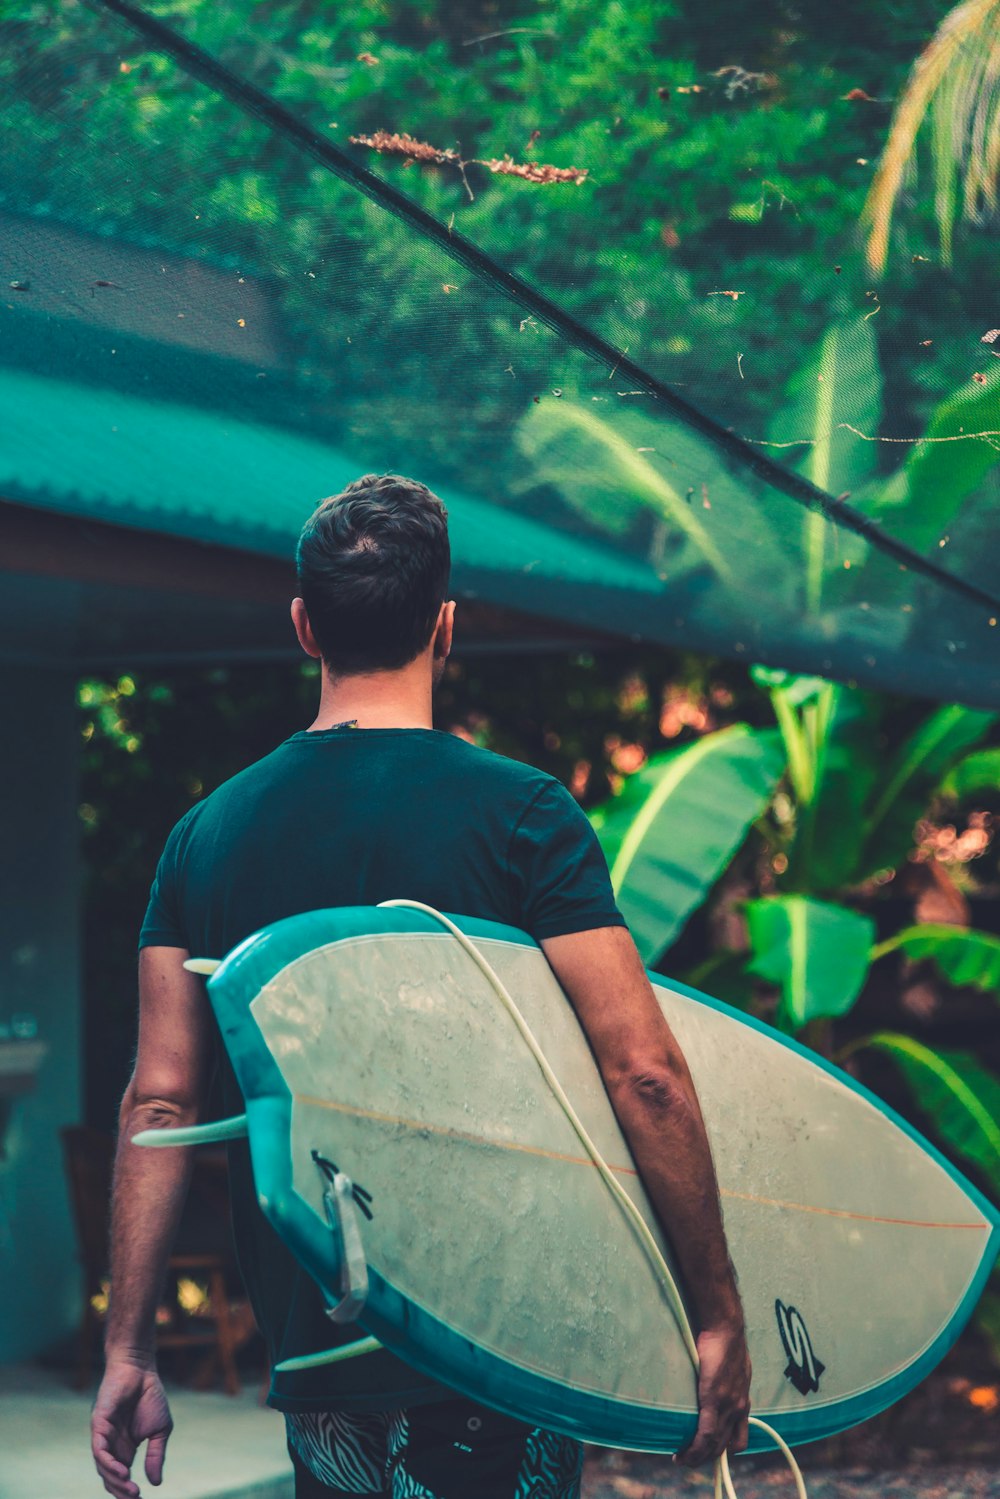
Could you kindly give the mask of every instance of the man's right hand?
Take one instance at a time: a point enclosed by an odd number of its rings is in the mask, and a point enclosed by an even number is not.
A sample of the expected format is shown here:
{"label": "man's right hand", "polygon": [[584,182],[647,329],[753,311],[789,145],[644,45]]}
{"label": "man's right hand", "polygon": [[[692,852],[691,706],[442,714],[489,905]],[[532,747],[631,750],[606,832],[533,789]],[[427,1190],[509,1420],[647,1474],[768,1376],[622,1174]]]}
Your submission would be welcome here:
{"label": "man's right hand", "polygon": [[131,1468],[138,1447],[144,1441],[148,1442],[145,1460],[145,1476],[153,1486],[161,1484],[166,1444],[173,1425],[166,1396],[155,1368],[134,1361],[109,1359],[91,1416],[92,1452],[97,1470],[107,1492],[117,1499],[139,1499],[140,1489],[131,1476]]}
{"label": "man's right hand", "polygon": [[717,1460],[725,1450],[734,1453],[745,1450],[748,1442],[751,1366],[742,1323],[705,1331],[696,1338],[700,1367],[698,1379],[699,1418],[696,1433],[687,1447],[677,1454],[676,1461],[692,1467]]}

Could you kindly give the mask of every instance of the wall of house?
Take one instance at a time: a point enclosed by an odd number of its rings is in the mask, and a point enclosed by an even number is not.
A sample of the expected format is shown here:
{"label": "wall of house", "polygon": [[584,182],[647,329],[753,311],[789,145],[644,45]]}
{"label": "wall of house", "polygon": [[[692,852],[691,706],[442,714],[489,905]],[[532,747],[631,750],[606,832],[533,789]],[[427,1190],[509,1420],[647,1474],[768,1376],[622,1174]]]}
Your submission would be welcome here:
{"label": "wall of house", "polygon": [[29,1358],[65,1336],[76,1324],[81,1300],[76,1246],[61,1158],[59,1128],[81,1119],[81,997],[79,967],[79,887],[76,793],[79,734],[74,705],[74,678],[61,672],[0,663],[0,986],[0,1025],[16,1014],[33,1016],[48,1051],[38,1071],[36,1088],[9,1103],[0,1166],[0,1364]]}

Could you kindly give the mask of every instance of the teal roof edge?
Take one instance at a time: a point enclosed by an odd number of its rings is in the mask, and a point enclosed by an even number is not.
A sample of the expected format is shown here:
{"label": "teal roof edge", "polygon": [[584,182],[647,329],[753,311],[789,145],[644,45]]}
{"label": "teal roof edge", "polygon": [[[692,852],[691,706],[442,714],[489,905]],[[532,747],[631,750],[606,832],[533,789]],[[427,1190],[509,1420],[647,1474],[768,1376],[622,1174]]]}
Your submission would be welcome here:
{"label": "teal roof edge", "polygon": [[[0,494],[28,506],[291,560],[300,527],[315,504],[359,475],[358,463],[334,447],[283,428],[242,421],[173,403],[148,401],[110,389],[92,387],[0,369],[0,404],[5,413],[5,433],[0,446]],[[518,593],[545,580],[649,596],[660,596],[664,586],[652,568],[482,500],[434,486],[448,508],[456,574],[518,578]],[[536,598],[537,613],[547,612],[544,597]]]}

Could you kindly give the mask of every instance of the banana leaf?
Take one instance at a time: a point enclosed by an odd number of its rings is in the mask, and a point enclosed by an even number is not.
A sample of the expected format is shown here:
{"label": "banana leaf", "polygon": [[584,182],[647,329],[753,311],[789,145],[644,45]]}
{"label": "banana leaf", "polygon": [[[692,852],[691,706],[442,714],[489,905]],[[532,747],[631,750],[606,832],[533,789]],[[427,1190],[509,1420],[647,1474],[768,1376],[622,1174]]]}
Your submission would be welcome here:
{"label": "banana leaf", "polygon": [[949,771],[938,788],[941,794],[958,801],[985,792],[1000,794],[1000,748],[990,747],[976,752],[967,756]]}
{"label": "banana leaf", "polygon": [[[638,451],[644,424],[638,416],[612,427],[593,411],[568,399],[545,397],[533,406],[517,427],[516,442],[522,454],[531,462],[534,482],[549,482],[574,507],[608,534],[623,536],[645,510],[651,512],[689,543],[682,560],[688,568],[701,559],[722,579],[732,582],[732,573],[703,519],[665,470],[667,466],[658,453]],[[629,431],[627,438],[617,426]]]}
{"label": "banana leaf", "polygon": [[813,702],[823,694],[831,685],[827,679],[822,677],[797,675],[787,671],[754,664],[750,669],[750,676],[756,686],[769,693],[780,691],[790,706],[798,708]]}
{"label": "banana leaf", "polygon": [[868,814],[863,856],[859,862],[859,872],[866,875],[882,868],[896,868],[910,850],[914,825],[925,810],[930,796],[947,773],[985,734],[995,719],[994,714],[950,704],[933,712],[903,745],[890,764],[884,781],[873,797]]}
{"label": "banana leaf", "polygon": [[859,881],[867,871],[859,870],[859,861],[866,841],[864,809],[879,779],[883,759],[878,744],[878,732],[885,706],[884,700],[876,694],[839,685],[832,689],[832,700],[827,717],[822,759],[818,768],[813,826],[807,867],[810,887],[815,893],[832,892]]}
{"label": "banana leaf", "polygon": [[853,1006],[869,970],[874,924],[871,919],[847,908],[798,895],[767,897],[747,903],[752,958],[748,969],[757,976],[782,987],[779,1021],[796,1031],[816,1018],[841,1016]]}
{"label": "banana leaf", "polygon": [[595,809],[590,815],[608,862],[616,897],[645,963],[652,964],[676,938],[685,920],[704,899],[766,805],[785,767],[780,737],[774,730],[758,731],[741,724],[703,738],[681,750],[652,757],[643,769],[627,779],[621,794]]}
{"label": "banana leaf", "polygon": [[[804,443],[804,449],[794,466],[822,490],[834,495],[858,489],[875,470],[877,445],[856,434],[875,434],[881,418],[881,375],[872,323],[860,316],[831,325],[822,339],[817,352],[794,377],[768,434],[771,442],[783,444]],[[824,575],[835,560],[825,554],[830,529],[821,513],[809,511],[803,517],[807,609],[814,614],[821,606]]]}
{"label": "banana leaf", "polygon": [[1000,457],[994,436],[976,437],[976,432],[995,433],[997,402],[1000,391],[1000,370],[989,369],[981,383],[970,381],[935,409],[925,433],[928,440],[915,445],[902,469],[866,498],[864,509],[881,521],[889,535],[925,554],[935,547],[968,496],[975,490]]}
{"label": "banana leaf", "polygon": [[872,953],[873,962],[897,949],[914,959],[930,959],[950,983],[956,987],[971,986],[1000,996],[1000,938],[984,932],[928,923],[907,927],[882,943]]}
{"label": "banana leaf", "polygon": [[930,1117],[944,1142],[982,1170],[1000,1194],[1000,1081],[968,1053],[957,1051],[937,1052],[910,1037],[895,1032],[878,1032],[853,1045],[851,1051],[864,1047],[879,1050],[892,1057],[912,1090],[920,1106]]}

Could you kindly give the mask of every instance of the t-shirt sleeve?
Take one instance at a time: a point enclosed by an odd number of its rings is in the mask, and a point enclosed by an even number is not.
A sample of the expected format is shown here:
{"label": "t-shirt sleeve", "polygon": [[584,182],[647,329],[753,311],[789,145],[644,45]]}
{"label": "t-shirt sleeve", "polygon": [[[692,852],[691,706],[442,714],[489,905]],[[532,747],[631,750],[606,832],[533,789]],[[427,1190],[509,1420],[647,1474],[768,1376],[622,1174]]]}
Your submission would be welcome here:
{"label": "t-shirt sleeve", "polygon": [[614,899],[606,861],[591,824],[568,791],[559,782],[547,782],[528,804],[512,834],[510,850],[510,871],[523,928],[538,940],[601,927],[626,925]]}
{"label": "t-shirt sleeve", "polygon": [[189,814],[186,814],[174,828],[168,838],[156,870],[144,919],[140,931],[138,947],[159,946],[188,948],[189,944],[183,929],[180,894],[180,860]]}

